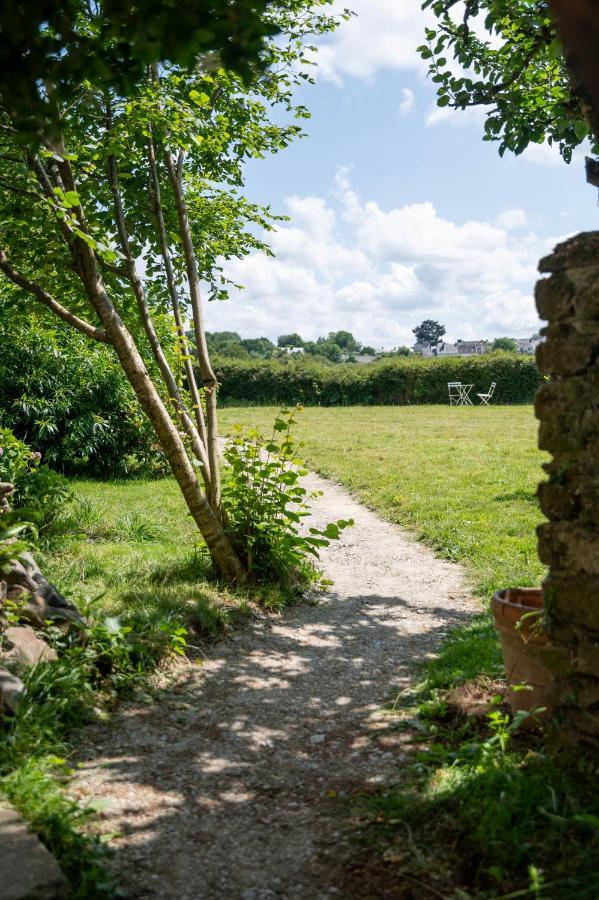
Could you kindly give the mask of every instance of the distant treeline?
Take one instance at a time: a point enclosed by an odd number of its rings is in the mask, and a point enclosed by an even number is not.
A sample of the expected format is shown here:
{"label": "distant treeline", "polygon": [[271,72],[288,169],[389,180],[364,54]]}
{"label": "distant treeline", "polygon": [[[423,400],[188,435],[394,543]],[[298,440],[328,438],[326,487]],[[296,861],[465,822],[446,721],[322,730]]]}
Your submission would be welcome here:
{"label": "distant treeline", "polygon": [[[209,353],[214,357],[221,357],[225,359],[271,359],[284,358],[292,352],[311,357],[316,362],[333,364],[355,361],[356,356],[375,357],[384,357],[402,355],[410,355],[410,348],[402,347],[386,352],[377,352],[372,346],[364,345],[348,331],[342,331],[330,332],[327,337],[318,337],[316,341],[306,341],[297,333],[279,335],[276,344],[266,337],[252,338],[242,338],[236,331],[206,332]],[[195,339],[193,333],[189,331],[188,338],[195,347]]]}
{"label": "distant treeline", "polygon": [[218,359],[217,375],[221,384],[219,396],[221,403],[257,405],[303,404],[328,406],[351,405],[392,405],[437,404],[448,402],[447,382],[456,381],[474,385],[471,395],[475,403],[477,392],[486,392],[493,381],[498,382],[494,402],[500,404],[522,404],[531,402],[542,378],[538,371],[533,357],[500,352],[469,358],[407,358],[385,359],[368,365],[342,364],[332,367],[317,364],[307,359],[291,360],[286,363],[278,360],[250,361]]}

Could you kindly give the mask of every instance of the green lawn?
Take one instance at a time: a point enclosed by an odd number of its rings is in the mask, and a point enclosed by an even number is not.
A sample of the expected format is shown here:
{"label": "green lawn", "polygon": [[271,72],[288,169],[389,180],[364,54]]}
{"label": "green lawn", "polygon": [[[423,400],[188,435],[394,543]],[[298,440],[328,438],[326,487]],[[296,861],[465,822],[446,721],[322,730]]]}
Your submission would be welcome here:
{"label": "green lawn", "polygon": [[[408,527],[445,557],[462,562],[471,574],[476,592],[488,597],[497,587],[538,585],[544,571],[537,559],[535,529],[542,517],[536,502],[535,488],[542,475],[543,454],[536,449],[536,423],[530,406],[478,407],[421,406],[417,407],[376,407],[306,408],[298,417],[297,435],[304,442],[304,454],[309,464],[320,472],[345,484],[351,492],[390,520]],[[224,431],[238,421],[266,432],[277,414],[275,408],[234,408],[221,411],[221,420]]]}
{"label": "green lawn", "polygon": [[86,606],[90,601],[97,614],[123,615],[128,619],[134,618],[138,627],[145,622],[150,628],[165,620],[182,621],[198,633],[217,635],[247,609],[246,597],[234,595],[207,580],[210,567],[208,555],[174,480],[165,478],[160,480],[140,480],[116,482],[72,481],[76,499],[57,533],[51,535],[44,559],[44,570],[65,595]]}
{"label": "green lawn", "polygon": [[[553,758],[544,748],[542,736],[511,736],[508,716],[498,711],[486,722],[451,712],[451,688],[475,678],[482,689],[495,692],[503,671],[496,634],[487,608],[470,623],[450,634],[438,656],[428,664],[413,694],[405,698],[404,718],[394,727],[411,730],[417,713],[424,733],[422,747],[397,783],[352,799],[351,814],[359,824],[355,835],[361,858],[393,893],[399,884],[431,885],[430,896],[512,900],[529,897],[571,900],[598,898],[599,803],[592,787],[597,777],[596,766],[582,756]],[[433,407],[307,408],[299,417],[298,435],[304,442],[306,459],[312,467],[346,485],[358,497],[386,517],[414,531],[441,554],[464,564],[478,593],[487,599],[498,586],[539,584],[544,572],[536,557],[535,529],[542,518],[534,495],[544,457],[536,448],[536,425],[531,407],[455,408]],[[228,409],[221,414],[225,429],[238,420],[266,431],[276,409]]]}

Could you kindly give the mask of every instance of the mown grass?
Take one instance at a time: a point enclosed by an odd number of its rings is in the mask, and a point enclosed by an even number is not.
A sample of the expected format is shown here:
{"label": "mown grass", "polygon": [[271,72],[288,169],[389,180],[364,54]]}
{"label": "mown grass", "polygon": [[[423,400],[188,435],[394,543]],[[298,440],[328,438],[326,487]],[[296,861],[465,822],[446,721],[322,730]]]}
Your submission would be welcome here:
{"label": "mown grass", "polygon": [[98,614],[134,616],[137,624],[168,619],[181,621],[202,637],[216,637],[249,612],[247,597],[240,593],[233,594],[210,579],[211,568],[208,554],[195,525],[188,514],[176,483],[171,479],[109,482],[74,481],[75,502],[50,537],[43,560],[44,570],[65,595],[92,605]]}
{"label": "mown grass", "polygon": [[[599,774],[596,763],[582,757],[556,759],[545,747],[541,736],[515,732],[503,704],[481,720],[452,709],[449,699],[454,688],[471,680],[492,690],[503,673],[500,650],[486,602],[480,614],[450,635],[437,658],[428,663],[396,726],[413,730],[415,714],[418,718],[421,750],[403,772],[400,784],[356,798],[352,812],[360,822],[358,842],[370,858],[365,870],[396,897],[488,898],[510,900],[527,897],[594,900],[599,894],[599,801],[593,787]],[[346,485],[352,493],[387,518],[413,531],[440,555],[463,564],[475,592],[485,602],[498,587],[540,585],[544,570],[537,559],[535,529],[542,519],[535,493],[544,457],[536,448],[536,426],[531,407],[454,408],[447,407],[374,407],[327,409],[307,408],[299,417],[298,431],[309,465]],[[224,410],[225,428],[237,420],[266,431],[273,417],[273,408]]]}
{"label": "mown grass", "polygon": [[[58,660],[31,667],[22,676],[28,690],[14,717],[4,720],[0,732],[0,791],[12,802],[57,857],[68,879],[73,898],[104,898],[118,895],[118,886],[108,877],[103,863],[107,849],[88,826],[94,810],[80,808],[68,797],[69,763],[80,730],[95,717],[109,715],[120,696],[151,690],[147,678],[166,657],[186,651],[197,657],[207,642],[231,629],[252,611],[252,600],[246,593],[229,591],[211,579],[210,560],[173,480],[106,482],[74,481],[75,498],[44,535],[34,554],[47,577],[80,609],[87,619],[87,630],[66,635],[50,627],[45,637],[59,649]],[[259,597],[261,603],[277,607],[286,599],[275,588]]]}
{"label": "mown grass", "polygon": [[[535,527],[542,521],[535,494],[544,456],[536,448],[536,424],[531,407],[419,407],[388,407],[306,408],[298,417],[297,436],[303,443],[307,462],[323,474],[342,483],[361,500],[392,521],[411,529],[444,557],[464,563],[477,593],[487,598],[498,587],[539,585],[544,571],[536,556]],[[225,409],[220,416],[225,430],[238,421],[267,432],[276,414],[275,408]]]}

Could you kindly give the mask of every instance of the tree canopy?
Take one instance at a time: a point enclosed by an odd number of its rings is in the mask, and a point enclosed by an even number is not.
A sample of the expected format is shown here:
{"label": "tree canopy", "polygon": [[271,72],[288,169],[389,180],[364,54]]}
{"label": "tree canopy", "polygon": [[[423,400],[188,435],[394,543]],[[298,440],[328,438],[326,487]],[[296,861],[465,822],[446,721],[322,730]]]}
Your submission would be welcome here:
{"label": "tree canopy", "polygon": [[277,346],[281,348],[294,347],[304,347],[304,342],[301,336],[297,333],[292,333],[290,334],[280,335],[277,340]]}
{"label": "tree canopy", "polygon": [[494,350],[500,350],[504,351],[513,352],[517,351],[518,345],[515,339],[507,337],[498,337],[493,341],[492,348]]}
{"label": "tree canopy", "polygon": [[427,319],[413,329],[413,332],[418,342],[422,343],[435,344],[439,342],[446,332],[445,327],[435,320]]}
{"label": "tree canopy", "polygon": [[[183,64],[147,65],[127,92],[109,86],[93,61],[70,97],[57,83],[44,83],[44,68],[38,71],[42,101],[57,112],[50,131],[42,114],[37,115],[35,134],[3,95],[0,110],[0,267],[13,298],[25,307],[38,302],[90,339],[112,347],[158,439],[192,515],[206,541],[218,571],[230,581],[244,580],[241,558],[223,529],[216,406],[218,384],[211,364],[204,325],[202,280],[208,284],[211,298],[222,299],[228,294],[223,262],[268,246],[255,235],[270,231],[278,216],[242,196],[245,161],[280,151],[302,132],[301,121],[310,114],[295,98],[295,87],[312,79],[314,37],[335,27],[339,18],[327,14],[328,0],[286,0],[272,4],[273,18],[269,20],[279,37],[264,39],[261,71],[248,81],[209,58],[194,56]],[[96,36],[109,55],[115,38],[104,30],[108,8],[97,3],[72,0],[78,34]],[[183,326],[190,320],[199,357],[199,372],[194,370]]]}
{"label": "tree canopy", "polygon": [[[573,86],[561,42],[552,19],[549,0],[463,0],[425,0],[423,8],[431,10],[437,20],[435,27],[426,28],[426,43],[419,48],[421,55],[429,64],[429,73],[438,87],[437,105],[464,110],[475,105],[485,109],[484,140],[498,142],[500,156],[509,150],[516,154],[522,153],[530,143],[556,143],[565,162],[570,162],[573,150],[591,135],[587,108],[580,94]],[[594,151],[599,151],[595,140]]]}
{"label": "tree canopy", "polygon": [[35,133],[56,126],[59,108],[54,101],[65,102],[77,97],[81,83],[88,80],[98,87],[113,88],[122,94],[130,93],[150,64],[162,64],[190,66],[199,56],[246,76],[265,66],[264,54],[268,38],[279,30],[281,9],[299,6],[292,0],[189,0],[176,6],[166,0],[138,0],[134,4],[116,0],[56,0],[14,0],[0,4],[0,96],[24,129]]}

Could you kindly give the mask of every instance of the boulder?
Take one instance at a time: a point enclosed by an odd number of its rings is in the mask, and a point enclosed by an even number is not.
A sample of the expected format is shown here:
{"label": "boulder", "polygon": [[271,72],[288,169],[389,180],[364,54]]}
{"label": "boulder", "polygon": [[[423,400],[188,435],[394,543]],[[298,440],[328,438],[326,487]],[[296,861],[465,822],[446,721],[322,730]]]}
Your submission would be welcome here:
{"label": "boulder", "polygon": [[68,626],[72,624],[81,627],[85,625],[84,621],[73,604],[69,603],[42,574],[30,553],[24,553],[20,559],[12,562],[10,571],[4,575],[7,586],[7,597],[22,604],[19,614],[24,620],[37,627],[42,627],[46,621],[65,622]]}
{"label": "boulder", "polygon": [[10,510],[10,505],[8,499],[14,491],[14,487],[11,483],[5,482],[0,482],[0,515]]}
{"label": "boulder", "polygon": [[0,667],[0,710],[14,713],[17,707],[19,700],[25,689],[23,682],[15,675],[10,672],[6,669]]}
{"label": "boulder", "polygon": [[3,650],[0,657],[0,661],[11,668],[19,671],[27,666],[34,665],[39,662],[57,659],[57,654],[45,641],[38,637],[30,626],[11,626],[6,629],[3,636]]}

